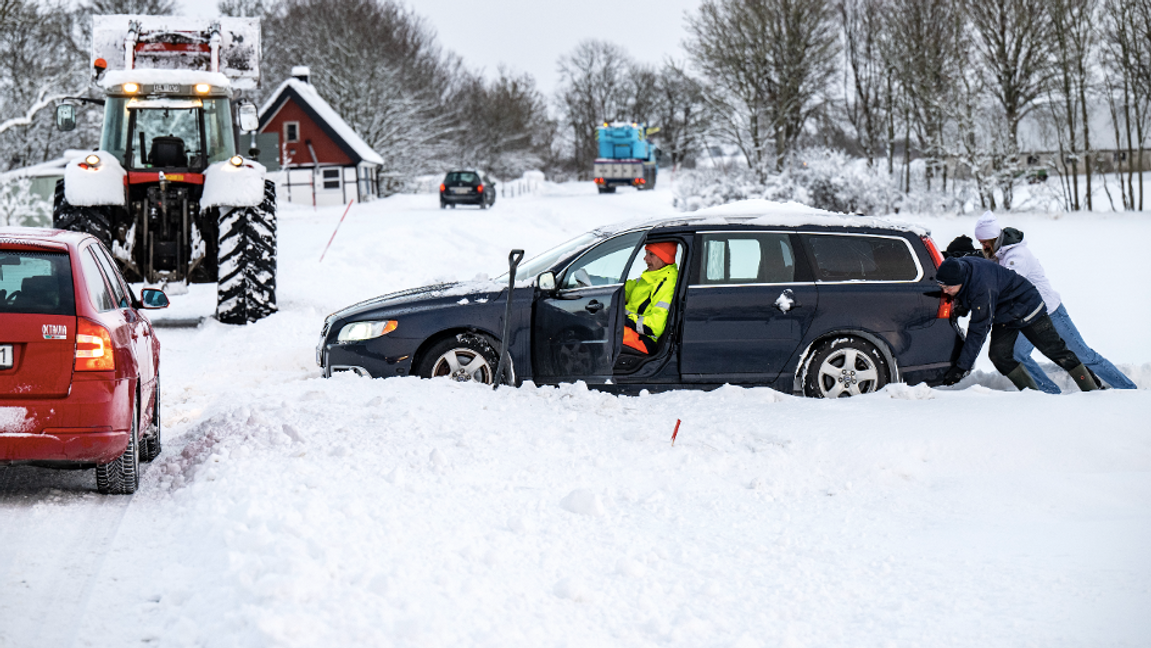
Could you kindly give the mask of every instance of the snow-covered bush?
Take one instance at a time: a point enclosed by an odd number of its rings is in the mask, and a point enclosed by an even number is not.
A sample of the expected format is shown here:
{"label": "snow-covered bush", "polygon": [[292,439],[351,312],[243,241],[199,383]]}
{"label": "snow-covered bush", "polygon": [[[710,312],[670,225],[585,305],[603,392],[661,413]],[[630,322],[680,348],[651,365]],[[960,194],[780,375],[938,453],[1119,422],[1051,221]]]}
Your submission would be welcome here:
{"label": "snow-covered bush", "polygon": [[0,225],[43,227],[50,227],[52,222],[52,204],[31,190],[32,178],[4,174],[0,176]]}
{"label": "snow-covered bush", "polygon": [[681,172],[674,189],[674,205],[682,211],[693,211],[712,206],[745,199],[760,198],[776,201],[791,200],[817,208],[846,213],[887,214],[896,210],[902,197],[894,180],[883,170],[868,167],[865,161],[851,159],[841,152],[818,148],[799,151],[782,173],[770,175],[763,181],[758,181],[750,170],[722,170],[706,169]]}

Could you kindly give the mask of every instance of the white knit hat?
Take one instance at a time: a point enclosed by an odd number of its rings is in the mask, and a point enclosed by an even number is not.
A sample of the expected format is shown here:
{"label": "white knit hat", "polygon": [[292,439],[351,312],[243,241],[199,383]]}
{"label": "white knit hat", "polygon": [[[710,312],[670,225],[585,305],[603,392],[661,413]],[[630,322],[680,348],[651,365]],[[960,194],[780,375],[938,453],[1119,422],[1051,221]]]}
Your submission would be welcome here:
{"label": "white knit hat", "polygon": [[995,239],[999,236],[1001,229],[996,217],[991,211],[986,211],[978,220],[975,227],[975,237],[979,240],[984,240]]}

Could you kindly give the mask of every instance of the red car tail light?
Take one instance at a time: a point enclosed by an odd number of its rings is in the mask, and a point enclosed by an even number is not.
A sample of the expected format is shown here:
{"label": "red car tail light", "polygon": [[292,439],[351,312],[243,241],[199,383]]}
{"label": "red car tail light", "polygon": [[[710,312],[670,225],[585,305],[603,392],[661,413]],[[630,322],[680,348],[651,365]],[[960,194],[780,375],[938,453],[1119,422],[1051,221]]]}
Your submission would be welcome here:
{"label": "red car tail light", "polygon": [[[937,318],[942,319],[949,319],[952,311],[952,307],[953,303],[951,297],[942,293],[937,313]],[[943,258],[933,241],[929,236],[923,236],[922,239],[930,254],[935,267],[937,268],[943,263]]]}
{"label": "red car tail light", "polygon": [[477,190],[479,193],[483,193],[484,189],[484,188],[483,184],[481,184],[477,186]]}
{"label": "red car tail light", "polygon": [[441,193],[446,191],[446,186],[445,184],[441,184],[439,189]]}
{"label": "red car tail light", "polygon": [[928,250],[937,269],[942,264],[943,260],[942,254],[939,251],[933,241],[929,236],[924,236],[922,239]]}
{"label": "red car tail light", "polygon": [[104,327],[83,318],[78,318],[76,339],[75,366],[75,371],[109,371],[115,369],[112,344],[109,331]]}

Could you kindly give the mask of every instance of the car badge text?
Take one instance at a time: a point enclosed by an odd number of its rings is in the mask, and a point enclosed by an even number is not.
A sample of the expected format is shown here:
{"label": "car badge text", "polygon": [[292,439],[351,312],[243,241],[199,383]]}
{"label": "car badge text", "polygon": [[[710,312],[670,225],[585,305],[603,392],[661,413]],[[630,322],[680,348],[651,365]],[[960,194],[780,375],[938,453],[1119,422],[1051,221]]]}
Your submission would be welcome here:
{"label": "car badge text", "polygon": [[59,340],[67,339],[67,329],[65,325],[53,325],[47,324],[42,327],[44,339],[61,339]]}

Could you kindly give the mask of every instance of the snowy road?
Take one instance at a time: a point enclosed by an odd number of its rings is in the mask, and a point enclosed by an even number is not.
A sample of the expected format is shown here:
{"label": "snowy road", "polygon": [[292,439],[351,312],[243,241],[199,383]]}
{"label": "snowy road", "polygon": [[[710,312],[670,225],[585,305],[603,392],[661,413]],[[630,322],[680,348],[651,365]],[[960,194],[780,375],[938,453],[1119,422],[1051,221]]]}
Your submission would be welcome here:
{"label": "snowy road", "polygon": [[[536,252],[600,224],[672,211],[667,190],[599,196],[587,185],[549,187],[544,195],[500,200],[492,211],[438,209],[435,196],[403,196],[353,208],[322,264],[318,260],[341,210],[284,210],[280,223],[280,313],[253,326],[161,329],[165,447],[131,499],[93,494],[90,475],[23,468],[0,469],[0,646],[184,646],[1140,646],[1151,636],[1151,508],[1151,335],[1151,301],[1133,294],[1151,221],[1138,215],[1003,218],[1026,232],[1087,340],[1130,374],[1142,389],[1053,396],[1013,392],[999,375],[981,374],[952,391],[893,385],[880,394],[838,402],[798,399],[761,388],[614,397],[575,387],[502,389],[411,379],[320,378],[312,353],[323,315],[356,300],[398,288],[501,272],[510,247]],[[159,317],[177,321],[212,313],[211,287],[195,287]],[[973,217],[918,218],[942,244],[973,227]],[[674,448],[667,442],[677,419],[684,421]]]}

